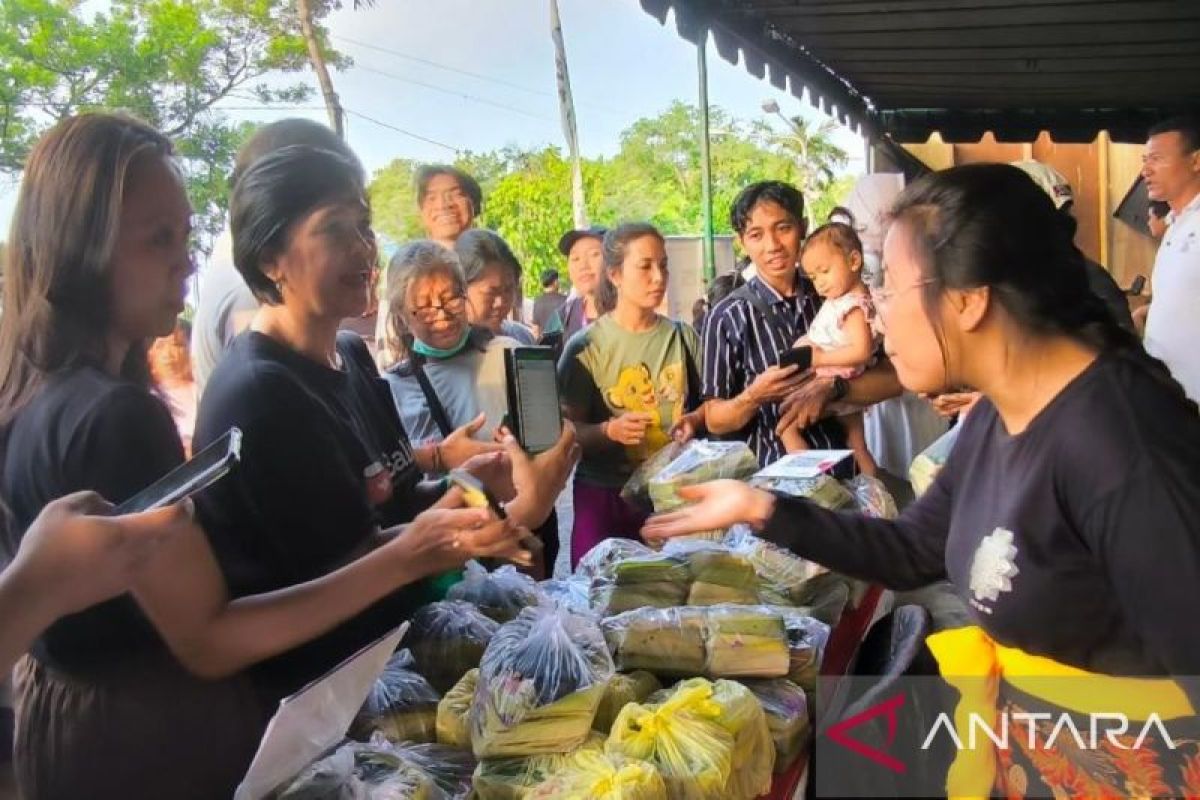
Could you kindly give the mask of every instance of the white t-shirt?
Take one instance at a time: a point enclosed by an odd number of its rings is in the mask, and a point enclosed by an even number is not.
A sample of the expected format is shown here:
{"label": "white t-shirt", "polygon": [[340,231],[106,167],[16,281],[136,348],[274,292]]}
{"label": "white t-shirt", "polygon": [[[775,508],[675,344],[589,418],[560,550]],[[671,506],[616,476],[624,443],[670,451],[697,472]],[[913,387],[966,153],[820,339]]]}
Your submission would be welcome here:
{"label": "white t-shirt", "polygon": [[1147,351],[1164,362],[1192,400],[1200,402],[1200,194],[1180,212],[1169,216],[1170,223],[1158,251],[1152,276],[1154,292],[1146,324],[1144,342]]}

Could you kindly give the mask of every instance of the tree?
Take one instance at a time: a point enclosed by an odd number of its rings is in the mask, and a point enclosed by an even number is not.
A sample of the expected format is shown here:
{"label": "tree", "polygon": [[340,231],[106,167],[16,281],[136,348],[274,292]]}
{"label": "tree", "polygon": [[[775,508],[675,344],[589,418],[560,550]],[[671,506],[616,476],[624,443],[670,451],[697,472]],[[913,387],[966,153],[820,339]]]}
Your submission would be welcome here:
{"label": "tree", "polygon": [[274,72],[292,73],[305,69],[305,43],[291,7],[271,0],[114,0],[107,11],[85,16],[83,0],[4,0],[0,8],[0,173],[17,174],[36,139],[56,121],[86,110],[111,109],[132,112],[175,140],[196,211],[200,246],[205,249],[220,229],[226,205],[226,180],[237,148],[248,134],[249,126],[232,124],[220,113],[218,103],[228,98],[243,98],[262,104],[303,102],[312,91],[301,83],[272,88],[262,79]]}
{"label": "tree", "polygon": [[798,186],[809,200],[813,200],[833,184],[836,174],[848,164],[848,154],[833,142],[832,136],[837,124],[830,119],[815,125],[810,121],[800,116],[785,118],[787,130],[780,131],[770,123],[761,120],[754,123],[753,132],[756,138],[764,147],[791,158],[799,168]]}
{"label": "tree", "polygon": [[[328,44],[327,37],[319,23],[332,11],[342,7],[340,0],[294,0],[296,15],[305,44],[309,62],[317,78],[332,128],[340,138],[345,138],[344,111],[329,72],[329,62],[343,69],[351,63],[349,59],[333,51]],[[353,9],[358,10],[374,6],[374,0],[354,0]]]}
{"label": "tree", "polygon": [[[702,229],[698,108],[677,102],[657,117],[636,120],[622,135],[620,150],[610,159],[580,159],[589,216],[597,224],[610,226],[625,220],[651,220],[665,235],[699,233]],[[489,153],[461,153],[454,164],[476,177],[484,191],[484,208],[480,223],[499,232],[514,249],[524,268],[526,294],[537,294],[536,276],[546,267],[562,267],[562,258],[555,247],[561,234],[572,227],[572,165],[556,147],[525,150],[510,147]],[[755,126],[734,119],[716,107],[710,113],[714,133],[712,147],[714,220],[717,233],[732,232],[728,211],[738,192],[752,182],[774,178],[800,184],[805,176],[792,150],[770,145],[756,134]],[[399,158],[375,174],[370,187],[376,228],[388,237],[401,241],[423,236],[412,179],[418,162]],[[851,179],[840,179],[820,186],[806,195],[810,219],[821,222],[846,195]]]}

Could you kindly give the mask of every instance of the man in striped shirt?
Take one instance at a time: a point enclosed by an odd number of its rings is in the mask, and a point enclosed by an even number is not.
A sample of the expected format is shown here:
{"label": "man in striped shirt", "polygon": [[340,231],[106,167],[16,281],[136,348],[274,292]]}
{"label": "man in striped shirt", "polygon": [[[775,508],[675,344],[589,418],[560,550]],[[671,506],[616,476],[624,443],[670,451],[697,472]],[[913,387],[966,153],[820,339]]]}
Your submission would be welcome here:
{"label": "man in striped shirt", "polygon": [[826,405],[836,400],[870,404],[900,393],[899,385],[889,364],[871,371],[853,382],[799,375],[794,367],[778,368],[779,357],[808,329],[823,300],[797,267],[805,230],[803,197],[795,187],[775,180],[750,185],[740,193],[731,210],[731,221],[739,244],[754,264],[756,274],[742,291],[733,293],[716,305],[705,319],[703,392],[708,401],[705,420],[711,434],[736,434],[753,448],[761,465],[769,464],[786,454],[777,430],[784,425],[804,425],[806,442],[814,449],[841,449],[847,446],[845,430],[836,419],[819,420]]}

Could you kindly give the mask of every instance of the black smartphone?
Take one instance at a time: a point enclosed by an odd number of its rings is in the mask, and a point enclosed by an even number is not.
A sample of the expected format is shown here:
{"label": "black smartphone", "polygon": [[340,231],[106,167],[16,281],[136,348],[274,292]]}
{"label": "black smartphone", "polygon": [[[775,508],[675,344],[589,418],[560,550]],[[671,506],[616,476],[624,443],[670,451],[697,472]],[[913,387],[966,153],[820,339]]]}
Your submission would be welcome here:
{"label": "black smartphone", "polygon": [[507,514],[503,507],[487,489],[481,481],[473,475],[463,470],[454,469],[448,473],[448,477],[452,484],[459,487],[463,492],[465,504],[471,508],[489,508],[500,519],[507,519]]}
{"label": "black smartphone", "polygon": [[525,451],[536,454],[552,448],[558,441],[562,428],[561,408],[557,382],[557,364],[552,349],[545,347],[517,347],[505,351],[505,361],[510,429]]}
{"label": "black smartphone", "polygon": [[791,366],[798,366],[798,372],[804,372],[811,368],[812,364],[813,355],[811,346],[799,346],[788,350],[781,354],[778,364],[779,368],[785,368]]}
{"label": "black smartphone", "polygon": [[118,515],[147,511],[172,504],[197,493],[210,486],[227,474],[240,459],[242,432],[236,426],[192,458],[152,484],[117,506],[112,513]]}
{"label": "black smartphone", "polygon": [[[471,508],[488,508],[500,519],[507,519],[508,515],[503,507],[478,478],[463,470],[456,469],[449,472],[448,477],[452,484],[462,489],[465,504]],[[532,553],[544,549],[544,545],[540,539],[532,535],[522,536],[521,543]]]}

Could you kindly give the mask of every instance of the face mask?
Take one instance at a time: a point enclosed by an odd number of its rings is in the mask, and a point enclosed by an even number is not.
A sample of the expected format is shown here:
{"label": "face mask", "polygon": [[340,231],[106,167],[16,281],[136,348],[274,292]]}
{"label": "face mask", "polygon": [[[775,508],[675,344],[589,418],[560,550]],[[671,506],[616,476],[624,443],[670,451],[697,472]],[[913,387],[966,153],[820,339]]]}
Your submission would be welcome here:
{"label": "face mask", "polygon": [[451,358],[463,351],[467,344],[470,333],[470,326],[464,326],[463,332],[460,338],[456,344],[450,348],[444,349],[434,347],[416,338],[413,343],[413,351],[428,358],[437,359],[446,359]]}

